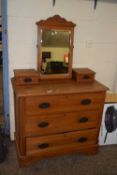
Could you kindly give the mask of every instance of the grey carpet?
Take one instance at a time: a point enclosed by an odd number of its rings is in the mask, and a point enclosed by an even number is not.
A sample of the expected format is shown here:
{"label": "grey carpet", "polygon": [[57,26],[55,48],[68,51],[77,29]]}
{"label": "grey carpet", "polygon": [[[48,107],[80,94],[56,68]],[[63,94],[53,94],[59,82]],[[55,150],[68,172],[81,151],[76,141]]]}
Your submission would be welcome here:
{"label": "grey carpet", "polygon": [[98,154],[97,155],[89,156],[77,155],[79,154],[73,155],[69,155],[58,157],[43,160],[39,161],[32,165],[23,169],[19,168],[17,160],[16,155],[15,147],[13,143],[9,143],[9,152],[7,158],[4,162],[5,163],[0,164],[0,175],[117,175],[117,145],[113,146],[109,146],[101,147]]}

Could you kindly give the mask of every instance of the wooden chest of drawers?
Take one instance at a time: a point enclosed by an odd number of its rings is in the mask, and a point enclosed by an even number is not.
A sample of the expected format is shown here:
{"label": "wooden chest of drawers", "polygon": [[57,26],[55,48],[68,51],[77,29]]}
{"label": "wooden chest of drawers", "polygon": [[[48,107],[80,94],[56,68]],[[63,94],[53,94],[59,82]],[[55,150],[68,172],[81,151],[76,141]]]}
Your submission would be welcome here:
{"label": "wooden chest of drawers", "polygon": [[15,82],[13,78],[12,80],[13,87],[14,91],[15,111],[15,118],[16,134],[15,132],[16,141],[17,153],[19,160],[20,165],[23,166],[28,165],[40,159],[53,156],[76,152],[86,154],[95,154],[98,150],[98,138],[103,108],[104,103],[105,95],[107,88],[95,80],[91,83],[78,83],[73,80],[41,80],[38,85],[34,85],[18,86]]}

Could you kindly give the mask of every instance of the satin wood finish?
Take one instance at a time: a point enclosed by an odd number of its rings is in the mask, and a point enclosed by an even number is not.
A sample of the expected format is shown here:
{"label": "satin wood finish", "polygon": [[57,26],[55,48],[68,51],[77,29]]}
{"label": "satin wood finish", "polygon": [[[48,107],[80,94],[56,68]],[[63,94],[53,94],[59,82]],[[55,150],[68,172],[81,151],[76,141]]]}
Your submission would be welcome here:
{"label": "satin wood finish", "polygon": [[[37,22],[38,32],[38,46],[37,44],[38,52],[38,70],[30,69],[14,70],[14,78],[12,78],[13,89],[14,93],[15,115],[15,134],[16,146],[17,154],[20,166],[24,166],[29,165],[33,163],[38,160],[54,156],[73,153],[92,154],[97,153],[98,149],[98,138],[104,102],[105,97],[106,87],[95,80],[95,72],[87,68],[72,69],[73,41],[74,35],[74,30],[75,24],[63,18],[58,15],[53,16],[53,17]],[[51,50],[52,54],[44,49],[44,54],[42,54],[41,36],[44,29],[51,31],[57,32],[63,36],[63,33],[69,37],[70,41],[69,54],[64,53],[64,65],[63,69],[64,73],[60,71],[58,74],[58,68],[53,70],[57,73],[55,74],[42,74],[42,60],[45,64],[46,59],[50,59],[53,54],[53,50]],[[58,60],[60,61],[59,68],[61,68],[61,61],[63,64],[63,61]],[[66,68],[69,70],[66,73]],[[63,48],[59,49],[63,51]],[[43,61],[41,58],[43,55]],[[45,70],[44,66],[43,68],[44,72]],[[64,43],[62,46],[65,47]],[[47,43],[44,44],[47,46]]]}
{"label": "satin wood finish", "polygon": [[[91,154],[97,153],[98,149],[98,139],[100,126],[102,115],[103,108],[105,97],[106,87],[95,80],[95,72],[87,68],[73,69],[72,71],[73,40],[75,24],[57,15],[53,16],[53,17],[37,22],[38,32],[38,71],[34,70],[15,70],[14,72],[15,76],[12,80],[14,94],[15,114],[15,134],[17,153],[18,158],[20,166],[24,166],[29,165],[33,163],[38,160],[59,155],[74,153]],[[41,73],[41,67],[42,59],[40,59],[42,55],[41,49],[41,34],[44,29],[52,30],[56,31],[67,31],[71,34],[66,36],[70,36],[70,51],[68,69],[68,73],[54,74],[49,75]],[[50,59],[52,53],[48,52],[44,52],[44,60],[46,55]],[[65,62],[66,60],[66,53],[65,56]],[[63,63],[67,66],[66,62]]]}
{"label": "satin wood finish", "polygon": [[15,122],[16,130],[15,134],[16,142],[17,153],[19,161],[20,166],[24,166],[29,165],[33,163],[38,160],[59,155],[66,154],[74,153],[91,154],[97,153],[98,149],[98,138],[101,120],[106,90],[107,88],[95,80],[91,83],[79,83],[76,81],[71,79],[69,80],[40,80],[39,84],[25,85],[17,85],[13,77],[12,81],[14,93],[15,107]]}

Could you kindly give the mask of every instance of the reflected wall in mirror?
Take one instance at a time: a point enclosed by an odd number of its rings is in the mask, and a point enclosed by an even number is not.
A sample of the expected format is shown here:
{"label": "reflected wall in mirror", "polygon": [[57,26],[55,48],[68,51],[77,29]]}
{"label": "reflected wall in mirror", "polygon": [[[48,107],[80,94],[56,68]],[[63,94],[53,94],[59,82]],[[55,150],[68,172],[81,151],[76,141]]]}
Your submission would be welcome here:
{"label": "reflected wall in mirror", "polygon": [[38,69],[40,74],[40,78],[69,78],[71,77],[72,69],[72,64],[73,44],[73,38],[74,28],[75,24],[71,22],[67,22],[64,18],[62,18],[56,14],[55,16],[44,21],[44,20],[37,22],[38,28],[38,34],[39,32],[38,39]]}

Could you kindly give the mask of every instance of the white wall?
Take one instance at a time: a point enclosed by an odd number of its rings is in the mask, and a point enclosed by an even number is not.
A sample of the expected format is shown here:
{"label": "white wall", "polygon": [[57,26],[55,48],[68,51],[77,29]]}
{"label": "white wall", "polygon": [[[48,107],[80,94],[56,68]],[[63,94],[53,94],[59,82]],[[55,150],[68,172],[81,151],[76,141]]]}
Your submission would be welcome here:
{"label": "white wall", "polygon": [[10,117],[11,137],[13,140],[14,124],[14,115],[13,94],[10,79],[13,75],[13,69],[20,68],[36,68],[37,58],[36,42],[37,40],[37,29],[35,23],[41,19],[45,19],[56,14],[58,14],[64,17],[68,20],[73,21],[78,26],[75,28],[74,51],[74,56],[73,67],[88,67],[92,69],[96,72],[96,79],[100,81],[110,88],[111,91],[117,90],[117,82],[115,82],[115,74],[117,66],[117,5],[116,0],[112,2],[111,0],[107,2],[104,0],[98,2],[96,11],[93,8],[93,1],[89,0],[56,0],[56,4],[54,8],[52,5],[52,0],[8,0],[8,35],[9,57],[9,79],[10,87],[9,91],[10,97]]}

